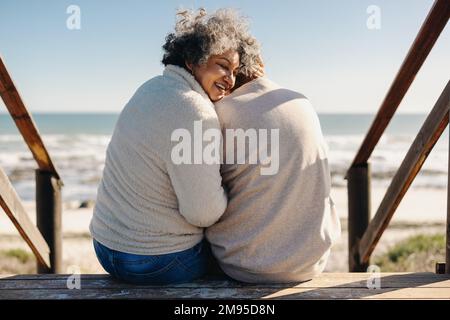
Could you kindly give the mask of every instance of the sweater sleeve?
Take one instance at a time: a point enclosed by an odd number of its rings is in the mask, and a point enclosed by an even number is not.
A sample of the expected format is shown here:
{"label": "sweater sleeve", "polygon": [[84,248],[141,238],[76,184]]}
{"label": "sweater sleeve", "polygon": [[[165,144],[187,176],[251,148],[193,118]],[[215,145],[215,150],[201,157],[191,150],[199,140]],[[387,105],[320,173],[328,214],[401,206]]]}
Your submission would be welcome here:
{"label": "sweater sleeve", "polygon": [[[222,185],[222,178],[220,174],[220,163],[222,148],[217,148],[220,156],[219,162],[209,163],[202,158],[200,163],[194,163],[194,144],[199,142],[194,139],[202,139],[204,133],[210,129],[216,130],[220,135],[220,125],[214,110],[207,112],[196,112],[194,108],[194,112],[182,112],[176,116],[183,119],[179,126],[186,134],[189,133],[190,141],[184,141],[191,151],[190,161],[179,163],[173,159],[174,147],[181,142],[177,141],[172,141],[171,149],[168,154],[167,170],[178,200],[179,211],[186,220],[193,225],[200,227],[208,227],[217,222],[226,209],[227,203],[227,197]],[[200,123],[201,120],[202,127],[202,131],[201,135],[196,137],[194,127],[194,122]],[[206,144],[200,141],[203,151]]]}

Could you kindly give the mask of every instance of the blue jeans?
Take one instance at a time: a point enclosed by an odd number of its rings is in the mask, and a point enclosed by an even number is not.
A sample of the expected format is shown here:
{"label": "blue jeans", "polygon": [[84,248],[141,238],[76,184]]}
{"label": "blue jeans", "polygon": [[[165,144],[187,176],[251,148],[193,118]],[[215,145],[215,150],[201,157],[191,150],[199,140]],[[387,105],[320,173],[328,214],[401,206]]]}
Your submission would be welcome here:
{"label": "blue jeans", "polygon": [[180,252],[158,255],[141,255],[131,254],[113,250],[103,245],[94,239],[93,242],[95,251],[98,259],[104,270],[117,279],[130,283],[139,285],[154,284],[162,285],[179,283],[191,281],[202,276],[206,273],[208,261],[210,257],[210,252],[208,243],[204,240],[198,244],[191,248]]}

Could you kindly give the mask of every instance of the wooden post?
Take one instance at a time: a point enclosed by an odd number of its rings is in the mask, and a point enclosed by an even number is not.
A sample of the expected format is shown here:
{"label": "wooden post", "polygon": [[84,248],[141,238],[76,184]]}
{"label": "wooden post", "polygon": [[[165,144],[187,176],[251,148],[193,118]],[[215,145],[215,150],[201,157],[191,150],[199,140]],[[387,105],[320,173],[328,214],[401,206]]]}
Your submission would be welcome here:
{"label": "wooden post", "polygon": [[37,269],[38,273],[63,273],[62,266],[62,238],[61,197],[61,181],[54,177],[52,173],[38,169],[36,172],[36,200],[37,226],[47,243],[50,249],[50,269],[39,263]]}
{"label": "wooden post", "polygon": [[[446,255],[445,272],[446,274],[450,274],[450,144],[449,144],[449,148],[448,167],[449,171],[448,172],[448,177],[447,194],[448,192],[447,199],[447,211],[446,232]],[[450,126],[449,128],[449,141],[450,143]],[[449,117],[450,119],[450,115],[449,113]]]}
{"label": "wooden post", "polygon": [[371,204],[370,189],[370,167],[369,162],[361,165],[351,167],[347,173],[348,187],[348,211],[349,209],[348,219],[349,270],[351,272],[366,272],[369,264],[370,263],[360,264],[359,243],[369,224]]}

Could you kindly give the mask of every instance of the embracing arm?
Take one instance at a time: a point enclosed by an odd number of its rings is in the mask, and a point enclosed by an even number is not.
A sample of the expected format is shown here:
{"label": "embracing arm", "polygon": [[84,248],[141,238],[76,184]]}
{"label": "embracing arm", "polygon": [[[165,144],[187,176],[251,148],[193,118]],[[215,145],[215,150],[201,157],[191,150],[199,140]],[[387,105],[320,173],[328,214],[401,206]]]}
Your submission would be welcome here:
{"label": "embracing arm", "polygon": [[[193,164],[193,161],[185,161],[188,163],[183,163],[173,158],[179,155],[173,147],[180,146],[178,141],[172,142],[172,146],[169,152],[169,159],[167,162],[167,170],[178,200],[178,204],[181,215],[190,223],[199,227],[208,227],[218,221],[225,210],[227,205],[227,199],[226,194],[222,186],[222,179],[220,173],[220,161],[212,164],[205,163],[203,156],[200,164]],[[216,116],[204,118],[190,119],[196,121],[202,121],[203,132],[209,129],[217,130],[220,134],[219,123]],[[193,127],[193,121],[187,121],[185,132],[190,134],[191,140],[186,144],[190,149],[194,142],[195,136],[191,127]],[[222,153],[221,147],[216,152]],[[200,139],[204,136],[202,132]],[[189,159],[194,159],[193,155]]]}

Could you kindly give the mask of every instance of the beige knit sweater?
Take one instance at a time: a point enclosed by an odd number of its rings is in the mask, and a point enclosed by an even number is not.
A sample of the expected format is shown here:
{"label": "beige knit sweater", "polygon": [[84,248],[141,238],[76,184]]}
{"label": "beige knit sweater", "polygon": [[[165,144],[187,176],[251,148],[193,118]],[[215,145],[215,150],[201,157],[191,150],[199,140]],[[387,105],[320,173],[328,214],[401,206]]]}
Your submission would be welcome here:
{"label": "beige knit sweater", "polygon": [[172,149],[179,143],[172,140],[172,133],[178,129],[186,129],[194,136],[194,121],[202,121],[203,130],[214,129],[220,130],[219,122],[212,103],[197,81],[184,69],[174,66],[167,66],[163,74],[148,81],[139,88],[121,113],[108,147],[105,165],[101,182],[99,186],[94,213],[90,226],[91,235],[102,244],[112,249],[128,253],[149,255],[177,252],[192,247],[202,240],[204,228],[216,222],[225,210],[227,202],[226,196],[221,185],[220,164],[174,164],[171,157]]}
{"label": "beige knit sweater", "polygon": [[[268,129],[279,129],[279,171],[273,175],[260,175],[261,164],[224,164],[221,170],[224,183],[229,192],[228,206],[220,221],[207,229],[206,236],[212,245],[212,249],[222,268],[228,275],[238,280],[249,282],[282,282],[301,281],[310,279],[324,270],[331,247],[340,235],[340,224],[330,196],[331,183],[327,155],[327,147],[323,138],[318,118],[309,101],[301,94],[282,88],[265,78],[260,78],[241,87],[215,105],[223,129]],[[268,150],[275,150],[275,146],[269,145]]]}

